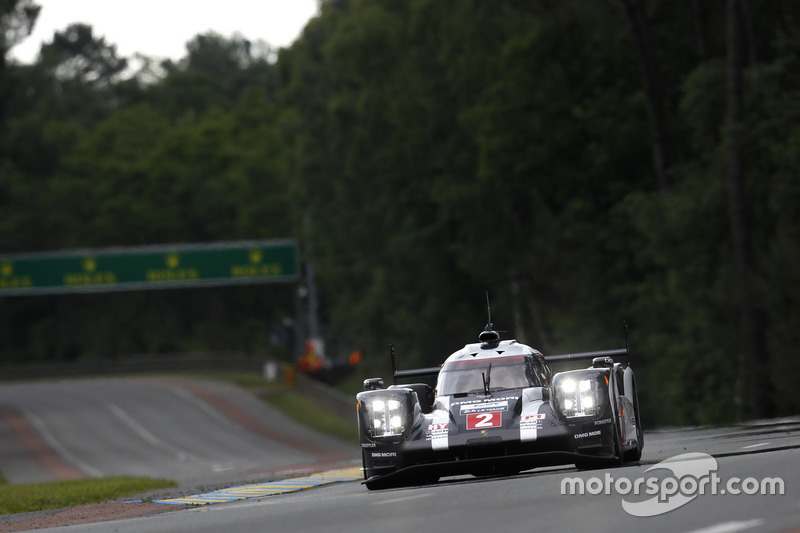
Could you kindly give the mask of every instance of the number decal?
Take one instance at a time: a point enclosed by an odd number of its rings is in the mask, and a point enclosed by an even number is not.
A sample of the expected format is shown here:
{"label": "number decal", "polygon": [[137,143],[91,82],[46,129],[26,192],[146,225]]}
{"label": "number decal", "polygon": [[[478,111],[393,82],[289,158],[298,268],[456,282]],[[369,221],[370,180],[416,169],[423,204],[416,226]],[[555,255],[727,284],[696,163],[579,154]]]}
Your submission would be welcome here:
{"label": "number decal", "polygon": [[481,420],[474,424],[475,428],[488,427],[492,427],[493,425],[492,421],[495,413],[481,413],[476,415],[476,419],[477,418]]}
{"label": "number decal", "polygon": [[496,412],[476,413],[471,413],[467,415],[467,429],[481,429],[495,427],[501,427],[502,423],[502,415],[500,411],[494,411]]}

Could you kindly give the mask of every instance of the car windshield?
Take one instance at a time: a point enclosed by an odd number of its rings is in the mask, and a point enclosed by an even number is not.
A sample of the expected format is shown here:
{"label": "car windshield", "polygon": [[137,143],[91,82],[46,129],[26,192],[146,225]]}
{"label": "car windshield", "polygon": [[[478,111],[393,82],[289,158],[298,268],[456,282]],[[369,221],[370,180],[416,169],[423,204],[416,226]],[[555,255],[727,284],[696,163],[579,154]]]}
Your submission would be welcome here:
{"label": "car windshield", "polygon": [[523,388],[535,386],[541,386],[534,367],[533,362],[522,356],[509,356],[504,358],[456,361],[446,364],[439,373],[437,391],[438,395],[449,395],[479,393],[484,391],[484,378],[488,381],[490,391],[494,391]]}

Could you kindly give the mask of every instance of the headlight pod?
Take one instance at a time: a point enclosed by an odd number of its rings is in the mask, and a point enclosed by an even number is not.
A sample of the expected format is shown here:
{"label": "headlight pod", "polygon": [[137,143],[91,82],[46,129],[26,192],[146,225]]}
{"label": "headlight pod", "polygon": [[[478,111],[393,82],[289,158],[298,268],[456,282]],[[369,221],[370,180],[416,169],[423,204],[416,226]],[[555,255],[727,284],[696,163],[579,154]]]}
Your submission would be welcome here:
{"label": "headlight pod", "polygon": [[412,396],[414,392],[408,389],[398,389],[394,390],[380,390],[363,392],[358,394],[359,406],[361,413],[362,421],[370,438],[400,437],[405,435],[410,427],[413,410]]}
{"label": "headlight pod", "polygon": [[605,403],[606,387],[602,386],[600,381],[605,381],[604,376],[593,373],[584,373],[573,375],[557,376],[553,381],[553,386],[555,405],[560,414],[567,418],[591,417],[602,413]]}

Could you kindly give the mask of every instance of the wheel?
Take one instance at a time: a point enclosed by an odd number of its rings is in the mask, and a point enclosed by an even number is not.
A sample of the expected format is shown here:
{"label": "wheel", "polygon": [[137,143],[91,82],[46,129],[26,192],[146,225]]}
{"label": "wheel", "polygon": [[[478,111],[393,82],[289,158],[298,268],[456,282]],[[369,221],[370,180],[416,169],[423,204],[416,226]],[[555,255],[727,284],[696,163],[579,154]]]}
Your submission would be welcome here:
{"label": "wheel", "polygon": [[599,457],[595,459],[576,460],[575,465],[578,470],[593,470],[621,466],[624,461],[624,456],[622,448],[622,442],[619,419],[615,408],[612,414],[613,426],[612,431],[613,441],[612,445],[613,457]]}
{"label": "wheel", "polygon": [[364,451],[362,449],[362,471],[364,480],[368,479],[371,476],[369,476],[366,464],[366,455]]}
{"label": "wheel", "polygon": [[362,464],[363,478],[365,481],[375,476],[379,473],[382,476],[393,473],[397,468],[393,468],[389,469],[385,468],[381,468],[378,472],[374,467],[371,468],[367,466],[367,451],[362,450]]}
{"label": "wheel", "polygon": [[613,425],[614,427],[614,452],[616,456],[614,459],[610,459],[608,463],[608,467],[614,467],[622,465],[624,462],[624,456],[622,446],[622,441],[620,428],[619,423],[619,418],[615,417]]}
{"label": "wheel", "polygon": [[600,457],[592,459],[579,460],[575,462],[575,465],[578,470],[593,470],[609,468],[620,466],[623,464],[623,456],[621,446],[621,439],[617,423],[615,421],[614,426],[614,442],[613,444],[615,456],[610,458],[606,457]]}
{"label": "wheel", "polygon": [[624,460],[627,462],[635,462],[641,460],[642,451],[644,444],[644,438],[641,426],[639,408],[638,395],[636,391],[635,382],[633,387],[634,409],[634,415],[636,430],[636,436],[637,444],[636,448],[626,451],[624,455]]}

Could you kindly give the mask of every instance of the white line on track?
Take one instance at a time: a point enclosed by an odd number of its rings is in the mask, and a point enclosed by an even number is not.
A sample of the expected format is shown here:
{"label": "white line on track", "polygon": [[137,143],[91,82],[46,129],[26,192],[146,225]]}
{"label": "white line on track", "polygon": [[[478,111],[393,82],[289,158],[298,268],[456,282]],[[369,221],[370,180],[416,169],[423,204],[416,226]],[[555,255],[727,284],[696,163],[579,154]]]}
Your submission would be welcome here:
{"label": "white line on track", "polygon": [[92,477],[102,477],[103,473],[99,470],[78,459],[53,436],[42,421],[30,411],[26,409],[21,409],[24,415],[36,429],[48,444],[67,461],[75,466],[80,470]]}
{"label": "white line on track", "polygon": [[709,527],[691,531],[690,533],[733,533],[738,531],[747,530],[762,525],[765,521],[762,519],[755,519],[747,521],[735,521],[720,523]]}
{"label": "white line on track", "polygon": [[755,444],[742,447],[742,449],[749,449],[765,446],[772,444],[769,442],[762,442],[764,443]]}
{"label": "white line on track", "polygon": [[144,440],[152,445],[166,450],[175,455],[178,461],[185,462],[190,461],[210,466],[213,471],[223,471],[233,468],[215,463],[211,463],[196,456],[157,437],[138,422],[119,406],[112,403],[108,407],[112,414],[120,420],[127,426]]}
{"label": "white line on track", "polygon": [[168,391],[184,399],[194,406],[198,408],[218,422],[229,427],[238,430],[242,429],[230,419],[216,409],[188,391],[174,386],[168,386]]}
{"label": "white line on track", "polygon": [[380,501],[374,502],[373,505],[380,505],[384,504],[395,503],[417,499],[429,496],[433,493],[424,493],[422,494],[418,494],[411,496],[396,498]]}
{"label": "white line on track", "polygon": [[116,404],[110,404],[108,407],[112,414],[123,422],[127,426],[143,439],[149,443],[156,446],[166,448],[179,456],[186,455],[183,451],[165,442],[154,435],[135,420],[124,410]]}

